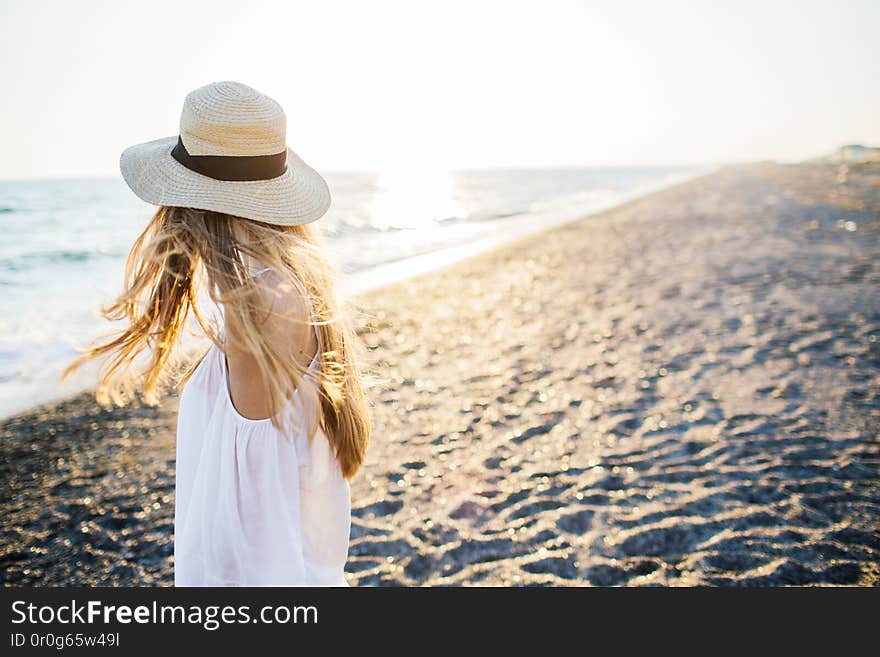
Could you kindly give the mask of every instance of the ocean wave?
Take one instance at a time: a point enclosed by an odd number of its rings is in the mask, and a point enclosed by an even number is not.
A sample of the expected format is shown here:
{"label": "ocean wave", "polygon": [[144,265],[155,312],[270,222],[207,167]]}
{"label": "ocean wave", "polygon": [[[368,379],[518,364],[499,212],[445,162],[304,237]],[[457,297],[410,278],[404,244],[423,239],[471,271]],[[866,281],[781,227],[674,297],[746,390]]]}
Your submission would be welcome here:
{"label": "ocean wave", "polygon": [[488,222],[513,218],[526,214],[529,211],[526,209],[520,209],[501,212],[494,212],[472,213],[467,217],[463,219],[459,217],[452,217],[449,221],[485,222]]}
{"label": "ocean wave", "polygon": [[399,232],[406,229],[398,226],[376,226],[361,222],[349,221],[344,219],[338,221],[336,226],[326,227],[324,235],[329,238],[351,238],[360,235],[378,235]]}
{"label": "ocean wave", "polygon": [[27,253],[10,257],[0,258],[0,270],[13,271],[23,271],[42,265],[62,265],[72,263],[80,263],[103,258],[117,258],[120,254],[114,252],[85,249],[77,250],[63,249],[32,253]]}

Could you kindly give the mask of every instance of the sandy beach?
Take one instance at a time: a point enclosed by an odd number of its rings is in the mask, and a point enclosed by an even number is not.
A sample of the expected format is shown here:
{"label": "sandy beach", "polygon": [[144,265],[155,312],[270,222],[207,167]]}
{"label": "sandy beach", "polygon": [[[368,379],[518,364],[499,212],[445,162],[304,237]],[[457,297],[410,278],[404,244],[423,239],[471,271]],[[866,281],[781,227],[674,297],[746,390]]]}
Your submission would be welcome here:
{"label": "sandy beach", "polygon": [[[461,263],[357,297],[358,319],[379,381],[369,392],[374,408],[375,433],[367,464],[352,484],[353,524],[347,575],[352,585],[880,585],[880,166],[758,165],[729,168],[614,209],[515,241]],[[168,585],[172,583],[175,397],[158,408],[101,409],[85,394],[4,420],[0,425],[1,532],[0,567],[6,585]]]}

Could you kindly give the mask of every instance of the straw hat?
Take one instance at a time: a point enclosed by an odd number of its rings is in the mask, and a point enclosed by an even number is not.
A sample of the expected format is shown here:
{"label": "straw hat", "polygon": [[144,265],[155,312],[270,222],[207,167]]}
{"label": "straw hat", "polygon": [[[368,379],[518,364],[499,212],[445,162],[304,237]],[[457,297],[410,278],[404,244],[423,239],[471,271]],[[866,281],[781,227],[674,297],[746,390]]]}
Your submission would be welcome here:
{"label": "straw hat", "polygon": [[275,100],[241,83],[227,81],[209,84],[188,94],[183,105],[179,134],[130,147],[121,154],[120,167],[126,183],[138,197],[151,204],[189,207],[215,211],[278,225],[297,225],[315,221],[325,214],[331,202],[330,192],[324,179],[286,146],[286,119],[283,109]]}

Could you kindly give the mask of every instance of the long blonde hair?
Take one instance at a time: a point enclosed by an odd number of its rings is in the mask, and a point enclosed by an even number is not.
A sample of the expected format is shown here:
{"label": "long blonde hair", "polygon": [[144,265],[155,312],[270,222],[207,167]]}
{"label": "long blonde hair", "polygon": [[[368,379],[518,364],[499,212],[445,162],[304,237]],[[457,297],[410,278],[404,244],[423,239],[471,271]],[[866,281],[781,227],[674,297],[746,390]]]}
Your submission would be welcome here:
{"label": "long blonde hair", "polygon": [[[163,389],[173,381],[182,387],[199,363],[198,359],[183,370],[179,367],[184,361],[177,348],[191,313],[213,343],[223,348],[221,332],[197,300],[205,285],[212,301],[222,308],[226,325],[234,322],[236,346],[255,356],[265,385],[273,424],[284,430],[283,410],[293,391],[318,399],[321,411],[307,424],[310,439],[320,426],[330,440],[344,477],[352,478],[364,460],[371,428],[357,364],[361,346],[345,315],[337,305],[333,289],[333,271],[320,249],[317,232],[311,225],[278,226],[205,210],[161,206],[131,248],[125,267],[125,291],[101,313],[109,320],[126,320],[127,326],[104,342],[91,347],[65,369],[64,378],[87,360],[104,356],[95,397],[101,405],[125,404],[141,385],[144,402],[156,405]],[[319,367],[309,375],[318,385],[300,386],[308,370],[295,359],[275,352],[262,329],[269,311],[250,269],[254,261],[283,275],[282,291],[296,290],[307,309],[310,298],[318,337]],[[141,373],[134,373],[135,360],[143,354],[148,362]]]}

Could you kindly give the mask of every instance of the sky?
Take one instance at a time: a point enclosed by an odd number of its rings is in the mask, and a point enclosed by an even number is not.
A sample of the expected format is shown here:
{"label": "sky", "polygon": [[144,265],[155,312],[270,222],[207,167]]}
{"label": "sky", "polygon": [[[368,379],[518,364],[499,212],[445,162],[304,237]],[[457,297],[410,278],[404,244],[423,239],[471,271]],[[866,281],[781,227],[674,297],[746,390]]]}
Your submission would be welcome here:
{"label": "sky", "polygon": [[650,1],[479,0],[430,2],[294,1],[131,2],[0,0],[0,178],[99,177],[118,175],[118,155],[127,145],[176,134],[182,101],[188,91],[216,80],[238,80],[279,100],[288,116],[288,145],[321,171],[451,168],[713,164],[764,159],[796,160],[822,155],[847,142],[880,145],[880,6],[876,0]]}

